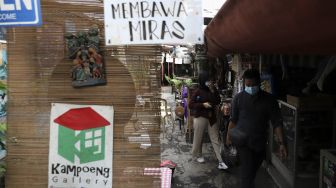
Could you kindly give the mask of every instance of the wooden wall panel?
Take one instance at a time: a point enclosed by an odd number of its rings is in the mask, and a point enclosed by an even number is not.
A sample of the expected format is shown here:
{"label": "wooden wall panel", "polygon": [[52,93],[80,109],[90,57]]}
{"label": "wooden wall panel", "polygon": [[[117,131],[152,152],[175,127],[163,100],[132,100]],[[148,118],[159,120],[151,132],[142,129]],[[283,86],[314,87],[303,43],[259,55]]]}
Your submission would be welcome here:
{"label": "wooden wall panel", "polygon": [[[160,80],[159,63],[161,59],[161,49],[157,46],[130,46],[104,47],[103,42],[103,2],[93,0],[81,1],[75,0],[63,1],[44,0],[42,4],[43,26],[36,28],[19,28],[9,29],[8,40],[8,63],[9,75],[8,82],[9,92],[8,115],[8,149],[6,183],[6,187],[11,188],[47,188],[49,137],[49,127],[51,103],[55,102],[79,104],[113,105],[115,109],[114,138],[113,187],[157,187],[161,184],[159,177],[143,176],[143,168],[150,167],[158,167],[160,162],[160,141],[159,137],[160,127],[159,103],[154,100],[160,93]],[[64,36],[65,32],[76,32],[89,29],[93,24],[101,29],[101,47],[103,51],[106,65],[107,85],[75,89],[71,85],[70,71],[72,62],[66,58],[66,47]],[[147,102],[144,107],[137,107],[136,95],[142,96]],[[146,149],[139,148],[145,145],[149,143],[152,144]],[[147,135],[145,139],[140,135]]]}

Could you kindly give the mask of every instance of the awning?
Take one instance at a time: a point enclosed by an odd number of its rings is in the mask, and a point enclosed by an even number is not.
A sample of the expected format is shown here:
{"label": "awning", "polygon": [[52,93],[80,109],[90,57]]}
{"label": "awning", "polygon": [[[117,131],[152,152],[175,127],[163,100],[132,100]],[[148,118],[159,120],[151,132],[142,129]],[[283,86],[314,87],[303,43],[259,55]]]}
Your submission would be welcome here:
{"label": "awning", "polygon": [[244,53],[272,53],[295,54],[336,54],[336,0],[252,0],[227,0],[214,18],[206,28],[205,33],[208,51],[208,55],[216,57],[224,56],[227,53],[235,52]]}

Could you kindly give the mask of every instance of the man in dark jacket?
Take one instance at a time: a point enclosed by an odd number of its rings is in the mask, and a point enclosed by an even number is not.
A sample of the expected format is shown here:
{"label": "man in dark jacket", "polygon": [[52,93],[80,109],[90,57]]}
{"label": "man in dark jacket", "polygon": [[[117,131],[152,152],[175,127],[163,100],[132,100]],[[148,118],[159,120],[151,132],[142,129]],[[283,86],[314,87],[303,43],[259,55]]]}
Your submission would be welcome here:
{"label": "man in dark jacket", "polygon": [[[287,155],[282,132],[282,119],[280,110],[276,99],[272,95],[260,90],[260,73],[256,70],[250,69],[245,71],[243,76],[244,82],[244,90],[236,95],[233,99],[231,107],[232,111],[227,138],[227,144],[231,144],[231,135],[234,137],[232,128],[237,129],[244,133],[245,141],[240,143],[245,143],[237,147],[240,158],[241,178],[241,188],[254,188],[254,181],[256,173],[265,157],[267,137],[267,131],[270,120],[277,136],[277,140],[279,145],[279,151],[282,158],[286,157]],[[232,141],[234,141],[233,137]]]}

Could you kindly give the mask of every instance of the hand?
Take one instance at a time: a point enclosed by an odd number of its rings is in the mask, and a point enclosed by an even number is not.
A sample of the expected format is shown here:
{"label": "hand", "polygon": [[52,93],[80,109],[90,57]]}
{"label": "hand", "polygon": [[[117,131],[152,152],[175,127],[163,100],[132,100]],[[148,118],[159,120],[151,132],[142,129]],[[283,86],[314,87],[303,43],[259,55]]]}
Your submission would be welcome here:
{"label": "hand", "polygon": [[283,160],[287,158],[287,150],[285,146],[286,145],[281,144],[279,148],[280,159],[281,158]]}
{"label": "hand", "polygon": [[210,103],[209,102],[205,102],[204,104],[203,102],[203,106],[206,108],[211,108],[212,107]]}

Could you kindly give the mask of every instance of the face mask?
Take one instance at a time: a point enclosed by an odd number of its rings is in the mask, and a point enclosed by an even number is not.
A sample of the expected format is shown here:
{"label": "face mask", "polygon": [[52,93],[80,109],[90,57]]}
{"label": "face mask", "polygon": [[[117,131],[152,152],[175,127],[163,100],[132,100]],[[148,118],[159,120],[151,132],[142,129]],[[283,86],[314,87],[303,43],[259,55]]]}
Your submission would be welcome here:
{"label": "face mask", "polygon": [[248,94],[252,95],[256,95],[254,94],[258,93],[259,89],[259,86],[253,86],[251,87],[245,86],[245,90]]}

